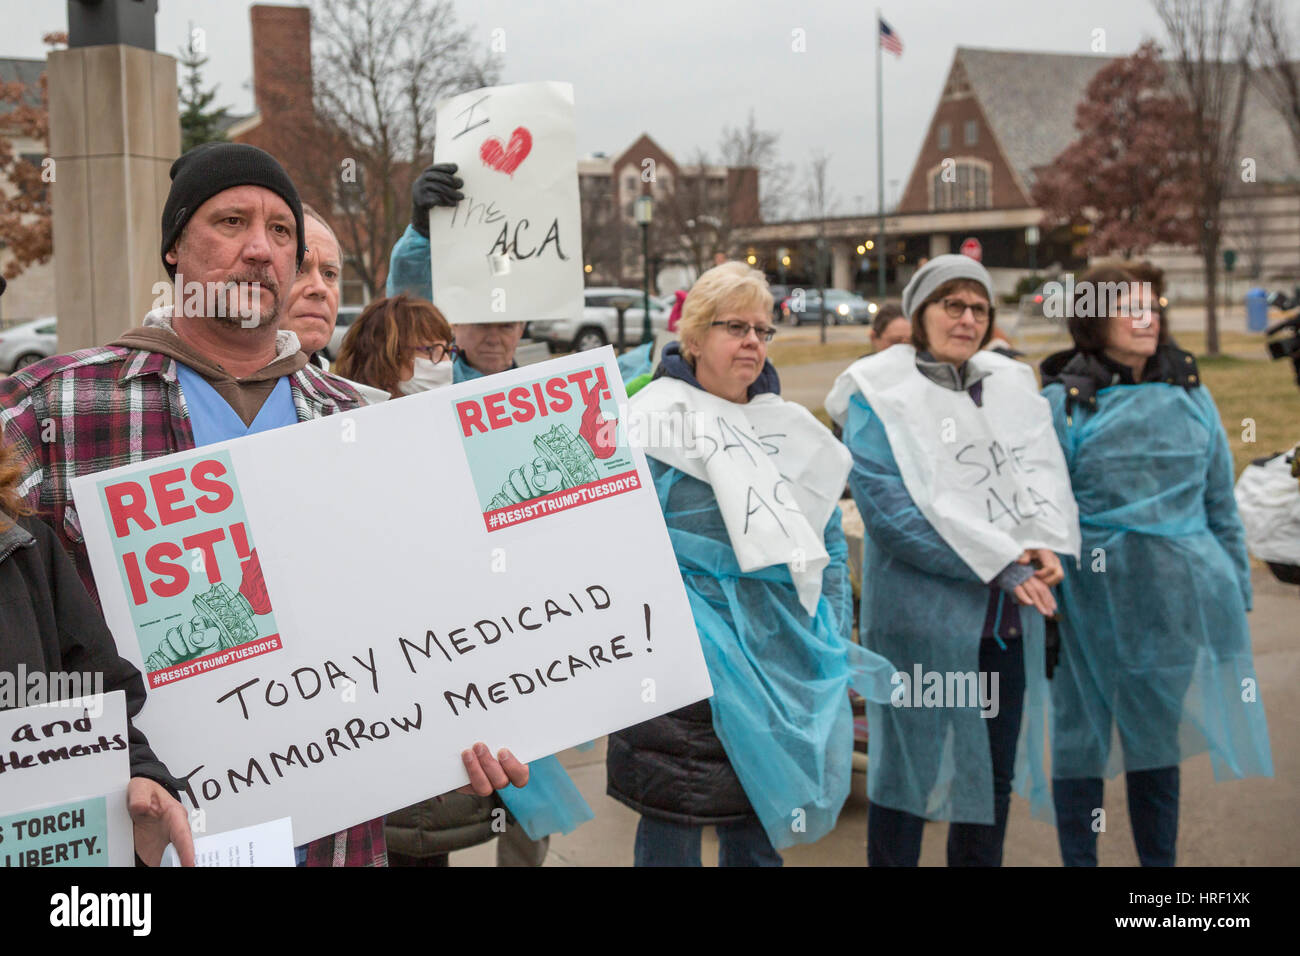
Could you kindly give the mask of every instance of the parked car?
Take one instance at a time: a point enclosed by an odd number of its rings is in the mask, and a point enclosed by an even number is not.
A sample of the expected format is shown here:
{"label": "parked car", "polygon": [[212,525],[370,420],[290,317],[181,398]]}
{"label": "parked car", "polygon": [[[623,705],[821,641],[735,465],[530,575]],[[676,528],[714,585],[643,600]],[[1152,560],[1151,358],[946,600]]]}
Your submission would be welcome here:
{"label": "parked car", "polygon": [[[825,289],[827,325],[855,323],[862,324],[869,323],[876,310],[875,305],[860,296],[845,290]],[[823,306],[817,289],[803,289],[802,309],[798,308],[797,289],[781,303],[782,318],[788,323],[798,325],[806,323],[820,324]]]}
{"label": "parked car", "polygon": [[[626,299],[633,303],[624,313],[624,340],[627,345],[640,344],[644,317],[642,290],[612,287],[593,287],[585,290],[583,315],[577,319],[535,320],[529,323],[529,334],[534,340],[547,342],[553,351],[582,351],[618,341],[617,310],[613,304],[613,300]],[[657,304],[657,300],[652,296],[650,315],[652,331],[666,330],[670,312]]]}
{"label": "parked car", "polygon": [[360,306],[344,306],[339,308],[338,315],[333,332],[330,339],[323,350],[327,359],[332,362],[337,358],[344,338],[348,330],[365,308]]}
{"label": "parked car", "polygon": [[9,373],[57,353],[56,317],[45,317],[28,321],[0,331],[0,372]]}

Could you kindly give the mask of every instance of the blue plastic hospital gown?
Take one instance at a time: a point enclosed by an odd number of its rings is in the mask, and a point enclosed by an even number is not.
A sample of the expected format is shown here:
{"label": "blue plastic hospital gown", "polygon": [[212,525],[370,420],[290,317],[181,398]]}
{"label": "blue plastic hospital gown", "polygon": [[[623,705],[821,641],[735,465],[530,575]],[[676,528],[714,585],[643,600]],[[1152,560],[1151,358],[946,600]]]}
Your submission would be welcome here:
{"label": "blue plastic hospital gown", "polygon": [[774,848],[818,840],[832,829],[850,789],[853,739],[849,686],[869,699],[888,700],[892,669],[889,662],[851,642],[851,595],[846,544],[837,507],[827,524],[823,540],[832,560],[823,574],[822,595],[812,619],[802,608],[785,564],[741,573],[713,491],[707,484],[652,458],[649,462],[715,691],[711,703],[715,732]]}
{"label": "blue plastic hospital gown", "polygon": [[[865,524],[860,633],[867,647],[889,659],[902,674],[937,672],[942,675],[979,674],[979,646],[989,602],[989,589],[928,522],[906,489],[882,423],[860,393],[850,400],[843,438],[854,459],[849,485]],[[868,702],[867,713],[871,736],[868,793],[871,802],[926,818],[985,824],[994,823],[994,790],[987,720],[982,718],[978,696],[965,706],[901,707]],[[1048,780],[1043,764],[1047,702],[1044,671],[1044,620],[1036,610],[1021,608],[1026,692],[1015,765],[1014,788],[1029,799],[1034,816],[1053,818]]]}
{"label": "blue plastic hospital gown", "polygon": [[1053,777],[1097,777],[1174,766],[1193,754],[1209,751],[1216,779],[1273,774],[1264,708],[1259,699],[1246,614],[1251,605],[1250,569],[1234,498],[1232,460],[1217,409],[1206,388],[1150,383],[1101,389],[1095,410],[1076,406],[1067,421],[1064,386],[1056,383],[1045,388],[1078,503],[1082,536],[1081,566],[1067,562],[1059,593],[1063,617],[1061,661],[1053,682]]}

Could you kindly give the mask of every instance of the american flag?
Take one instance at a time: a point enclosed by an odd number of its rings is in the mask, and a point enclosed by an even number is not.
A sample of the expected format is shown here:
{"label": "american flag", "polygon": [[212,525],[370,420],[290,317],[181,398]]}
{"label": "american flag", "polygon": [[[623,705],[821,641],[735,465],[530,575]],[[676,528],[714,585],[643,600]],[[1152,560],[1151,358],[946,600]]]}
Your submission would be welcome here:
{"label": "american flag", "polygon": [[879,34],[881,47],[888,52],[896,56],[901,56],[903,49],[902,41],[887,23],[881,17],[879,20]]}

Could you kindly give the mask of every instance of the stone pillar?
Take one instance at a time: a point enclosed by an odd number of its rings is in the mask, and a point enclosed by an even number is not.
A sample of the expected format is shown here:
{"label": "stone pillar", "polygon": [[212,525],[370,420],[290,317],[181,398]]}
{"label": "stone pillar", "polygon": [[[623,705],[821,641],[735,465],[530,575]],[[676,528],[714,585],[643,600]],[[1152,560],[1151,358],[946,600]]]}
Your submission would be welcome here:
{"label": "stone pillar", "polygon": [[831,283],[833,288],[843,290],[852,290],[851,245],[844,243],[833,243],[831,247],[832,265],[832,272]]}
{"label": "stone pillar", "polygon": [[951,251],[949,235],[945,233],[937,233],[930,236],[929,245],[930,249],[929,254],[929,258],[934,258],[940,255],[949,254]]}
{"label": "stone pillar", "polygon": [[140,322],[155,300],[154,283],[168,281],[160,257],[160,219],[169,186],[169,169],[180,150],[176,59],[136,47],[117,44],[74,48],[50,53],[47,66],[50,122],[50,152],[55,164],[52,188],[59,350],[64,352],[107,343]]}

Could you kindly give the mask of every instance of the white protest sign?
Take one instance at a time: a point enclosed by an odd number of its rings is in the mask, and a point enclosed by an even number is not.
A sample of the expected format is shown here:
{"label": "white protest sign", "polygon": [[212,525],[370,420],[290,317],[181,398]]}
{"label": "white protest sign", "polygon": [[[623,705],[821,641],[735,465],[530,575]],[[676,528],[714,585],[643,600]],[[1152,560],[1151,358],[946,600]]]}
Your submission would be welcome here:
{"label": "white protest sign", "polygon": [[184,798],[205,811],[207,829],[219,832],[291,815],[298,845],[467,783],[460,752],[478,740],[533,760],[707,697],[712,691],[687,600],[643,455],[629,446],[617,411],[623,392],[611,349],[606,348],[74,480],[73,490],[104,612],[121,654],[143,669],[150,692],[138,722],[173,774],[188,781]]}
{"label": "white protest sign", "polygon": [[[293,839],[292,822],[288,817],[222,833],[194,838],[195,867],[207,868],[282,867],[294,867],[296,863]],[[174,845],[169,844],[164,851],[160,865],[166,867],[179,867],[181,863]]]}
{"label": "white protest sign", "polygon": [[1042,547],[1078,558],[1080,541],[1077,506],[1047,401],[1039,394],[1032,370],[1017,361],[989,352],[980,352],[969,360],[976,368],[991,373],[981,380],[981,405],[977,406],[968,392],[945,389],[918,372],[914,347],[898,345],[854,363],[838,378],[825,404],[833,419],[843,425],[851,396],[859,390],[882,421],[903,482],[920,511],[945,541],[985,583],[990,581],[1026,549]]}
{"label": "white protest sign", "polygon": [[127,809],[126,794],[130,773],[125,696],[121,690],[99,697],[78,698],[0,712],[0,867],[131,866],[134,861],[133,827]]}
{"label": "white protest sign", "polygon": [[850,454],[807,409],[767,392],[740,406],[677,379],[663,377],[646,385],[630,400],[632,440],[652,456],[712,486],[739,566],[744,573],[779,564],[787,564],[805,610],[813,615],[820,597],[822,574],[830,559],[824,547],[824,528],[838,502],[851,466]]}
{"label": "white protest sign", "polygon": [[480,89],[442,101],[437,106],[435,162],[457,164],[465,198],[453,208],[433,207],[430,217],[430,243],[434,303],[452,323],[487,323],[580,317],[583,305],[582,253],[573,90],[567,83],[541,82]]}

